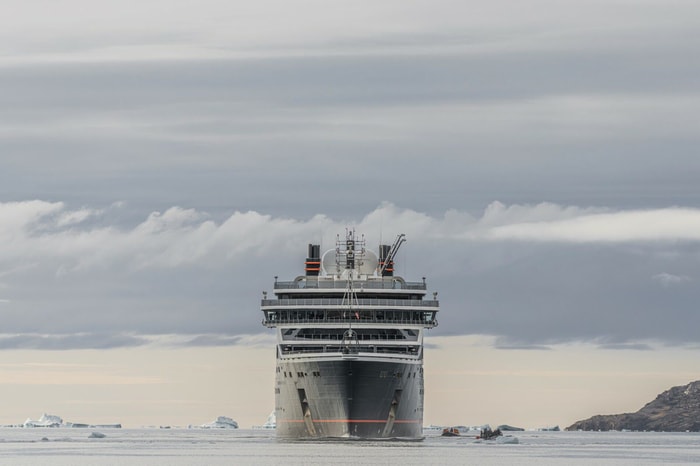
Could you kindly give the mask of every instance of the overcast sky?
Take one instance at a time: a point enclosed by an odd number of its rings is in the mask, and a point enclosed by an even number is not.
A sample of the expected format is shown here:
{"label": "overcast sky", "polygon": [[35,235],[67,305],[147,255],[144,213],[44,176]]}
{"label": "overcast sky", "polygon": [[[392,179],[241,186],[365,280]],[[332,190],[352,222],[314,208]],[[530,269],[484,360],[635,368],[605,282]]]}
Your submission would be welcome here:
{"label": "overcast sky", "polygon": [[364,234],[371,248],[404,232],[408,239],[396,261],[399,273],[415,281],[426,275],[430,291],[438,291],[442,309],[435,338],[486,338],[486,347],[516,351],[576,345],[649,354],[642,350],[685,349],[689,359],[697,358],[700,291],[700,156],[700,2],[678,0],[606,1],[215,1],[104,1],[8,2],[0,22],[0,348],[5,354],[24,350],[93,350],[132,351],[139,348],[232,348],[270,345],[270,331],[260,326],[259,299],[277,274],[283,280],[301,274],[308,242],[320,242],[326,248],[349,226]]}

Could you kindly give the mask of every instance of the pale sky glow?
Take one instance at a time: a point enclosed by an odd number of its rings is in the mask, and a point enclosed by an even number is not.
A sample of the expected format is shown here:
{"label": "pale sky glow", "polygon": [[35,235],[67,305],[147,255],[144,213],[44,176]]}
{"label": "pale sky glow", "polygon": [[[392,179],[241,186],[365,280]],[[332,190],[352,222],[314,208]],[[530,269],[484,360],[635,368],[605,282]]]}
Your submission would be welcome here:
{"label": "pale sky glow", "polygon": [[[3,423],[22,423],[26,417],[38,418],[43,411],[60,413],[67,421],[107,423],[129,420],[129,426],[204,424],[224,412],[233,413],[244,427],[263,423],[273,404],[273,394],[260,388],[273,384],[274,376],[274,355],[266,345],[209,348],[170,349],[138,348],[115,351],[77,350],[54,352],[30,350],[0,351],[0,375],[5,382],[0,387],[0,396],[17,402],[6,405]],[[493,337],[435,337],[427,339],[430,347],[426,355],[426,423],[443,424],[509,423],[527,428],[534,428],[572,422],[593,412],[635,411],[661,391],[695,377],[699,368],[697,349],[661,348],[642,352],[643,358],[637,357],[638,350],[601,349],[587,344],[560,345],[546,351],[493,349]],[[244,375],[248,383],[240,383]]]}
{"label": "pale sky glow", "polygon": [[426,423],[507,423],[533,427],[570,423],[593,414],[635,410],[668,387],[698,379],[700,247],[700,85],[699,39],[700,3],[691,0],[477,1],[319,0],[94,2],[29,0],[8,5],[0,19],[0,391],[0,424],[15,424],[47,412],[78,422],[121,422],[128,426],[201,424],[227,414],[246,426],[263,423],[273,406],[274,334],[260,325],[259,299],[277,277],[290,280],[302,272],[308,242],[330,248],[348,226],[365,235],[370,249],[404,232],[408,239],[397,257],[397,271],[411,281],[424,276],[441,301],[440,326],[431,332],[426,360]]}

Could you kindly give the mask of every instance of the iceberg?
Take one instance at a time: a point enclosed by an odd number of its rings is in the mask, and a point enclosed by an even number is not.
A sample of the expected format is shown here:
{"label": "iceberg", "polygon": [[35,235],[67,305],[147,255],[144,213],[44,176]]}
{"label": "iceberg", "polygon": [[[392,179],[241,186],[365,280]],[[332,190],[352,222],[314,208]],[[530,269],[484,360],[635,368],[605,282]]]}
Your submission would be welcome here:
{"label": "iceberg", "polygon": [[232,429],[236,429],[239,427],[236,421],[229,417],[224,416],[220,416],[213,422],[201,425],[201,428],[213,428]]}
{"label": "iceberg", "polygon": [[515,427],[510,425],[504,424],[501,425],[497,428],[502,431],[523,431],[526,429],[519,427]]}
{"label": "iceberg", "polygon": [[498,444],[519,444],[519,439],[516,437],[508,435],[509,436],[504,436],[496,438],[495,442]]}
{"label": "iceberg", "polygon": [[60,427],[64,425],[63,419],[59,416],[43,413],[39,420],[32,420],[28,418],[24,423],[23,427],[27,428],[36,427]]}
{"label": "iceberg", "polygon": [[266,421],[263,425],[260,425],[252,426],[253,429],[276,429],[276,414],[273,410],[267,418]]}
{"label": "iceberg", "polygon": [[120,428],[122,427],[120,423],[110,424],[99,424],[97,425],[82,423],[65,422],[60,416],[52,415],[44,413],[38,420],[27,419],[21,426],[27,428],[45,428],[49,427],[52,428],[56,427],[77,428]]}

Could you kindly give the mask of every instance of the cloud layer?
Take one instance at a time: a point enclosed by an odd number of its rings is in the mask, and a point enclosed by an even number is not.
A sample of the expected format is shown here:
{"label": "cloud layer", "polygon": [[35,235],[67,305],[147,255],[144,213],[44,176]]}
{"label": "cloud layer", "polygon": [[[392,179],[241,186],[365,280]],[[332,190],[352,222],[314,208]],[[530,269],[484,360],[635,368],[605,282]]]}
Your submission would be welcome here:
{"label": "cloud layer", "polygon": [[[208,345],[250,344],[241,336],[262,333],[258,304],[262,290],[269,290],[273,275],[291,278],[301,273],[306,243],[319,241],[324,249],[333,247],[336,235],[351,226],[366,235],[369,247],[392,240],[396,233],[406,233],[409,240],[397,259],[399,273],[413,280],[427,275],[430,288],[439,291],[442,313],[436,334],[486,334],[498,337],[501,347],[538,346],[576,340],[594,341],[602,345],[633,345],[645,340],[672,344],[697,344],[697,337],[692,330],[698,321],[694,307],[700,255],[700,210],[675,208],[635,211],[544,204],[508,206],[494,201],[478,216],[454,209],[435,216],[385,203],[357,219],[335,219],[321,214],[305,219],[269,216],[254,212],[235,212],[221,219],[197,210],[173,207],[163,212],[154,212],[138,223],[124,224],[120,215],[122,203],[104,208],[72,208],[61,202],[29,201],[0,204],[0,296],[4,324],[0,344],[4,348],[103,348],[151,344]],[[182,335],[167,344],[167,335]]]}
{"label": "cloud layer", "polygon": [[237,210],[307,218],[319,212],[359,218],[385,199],[437,217],[450,208],[475,214],[495,198],[510,204],[552,202],[562,205],[599,205],[622,209],[693,207],[700,204],[696,183],[700,92],[697,41],[700,14],[698,2],[653,0],[642,2],[585,0],[581,2],[444,1],[376,2],[363,1],[243,2],[153,2],[135,7],[132,1],[97,6],[85,0],[70,0],[55,6],[20,5],[0,21],[4,51],[0,56],[0,140],[4,148],[0,200],[48,199],[79,205],[106,205],[117,199],[129,202],[129,221],[139,221],[152,210],[164,212],[173,205],[192,206],[221,216]]}
{"label": "cloud layer", "polygon": [[113,347],[164,343],[169,334],[182,344],[243,344],[238,336],[260,333],[258,299],[275,276],[296,276],[308,242],[332,245],[336,234],[353,224],[375,245],[402,231],[409,239],[398,269],[410,278],[427,277],[444,305],[438,334],[488,334],[503,347],[544,347],[553,342],[584,340],[619,348],[640,348],[653,342],[696,345],[695,284],[698,277],[700,98],[697,32],[700,28],[700,3],[688,0],[631,2],[624,0],[550,1],[300,1],[153,1],[145,5],[130,0],[97,5],[86,0],[65,0],[60,6],[25,2],[0,19],[0,146],[0,308],[4,347]]}

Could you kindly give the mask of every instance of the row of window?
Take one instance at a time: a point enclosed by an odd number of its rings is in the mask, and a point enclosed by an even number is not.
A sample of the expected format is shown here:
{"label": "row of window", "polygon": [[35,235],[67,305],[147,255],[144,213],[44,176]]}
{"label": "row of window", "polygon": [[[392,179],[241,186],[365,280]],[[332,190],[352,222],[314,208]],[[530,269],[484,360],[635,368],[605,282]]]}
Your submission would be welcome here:
{"label": "row of window", "polygon": [[[341,328],[291,328],[283,331],[282,336],[284,340],[343,340],[347,338],[347,329]],[[417,341],[419,333],[415,330],[411,329],[377,328],[373,329],[363,328],[358,328],[353,330],[353,339],[358,340],[402,340]]]}
{"label": "row of window", "polygon": [[[296,373],[296,377],[298,378],[302,378],[308,376],[308,372],[303,372],[297,371]],[[286,371],[283,372],[285,378],[289,377],[290,378],[294,377],[293,376],[293,372],[291,371],[288,372]],[[321,376],[320,371],[312,371],[312,376],[316,377],[320,377]],[[278,372],[280,372],[279,367],[278,368]]]}

